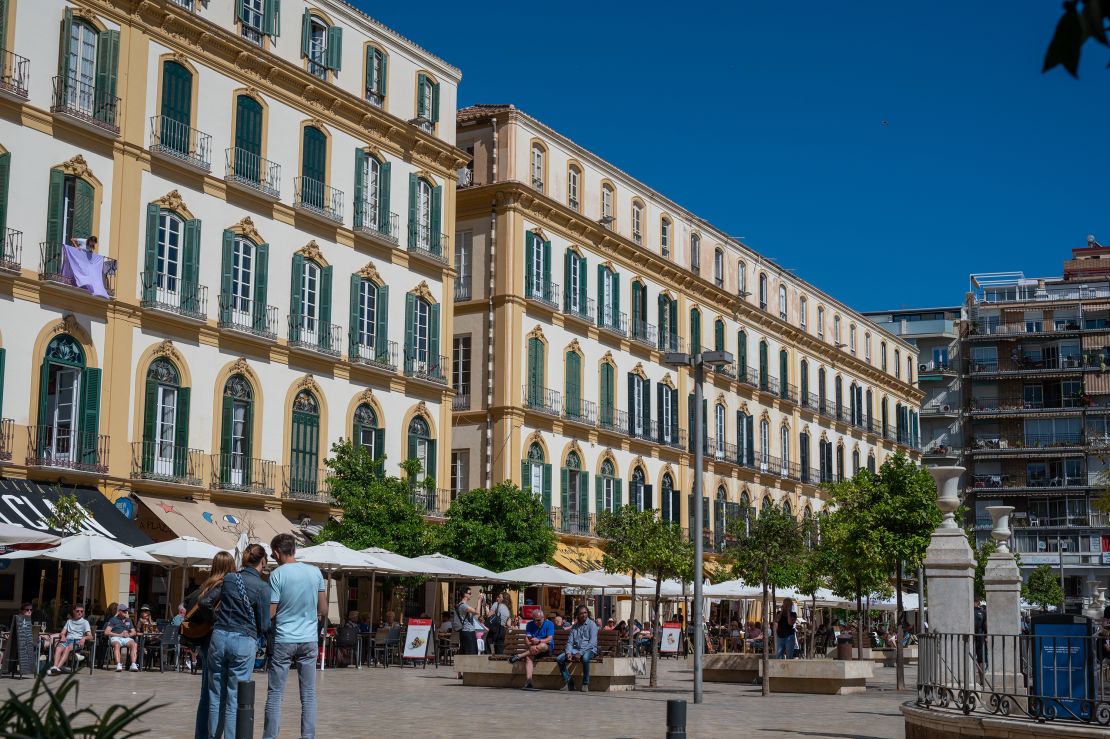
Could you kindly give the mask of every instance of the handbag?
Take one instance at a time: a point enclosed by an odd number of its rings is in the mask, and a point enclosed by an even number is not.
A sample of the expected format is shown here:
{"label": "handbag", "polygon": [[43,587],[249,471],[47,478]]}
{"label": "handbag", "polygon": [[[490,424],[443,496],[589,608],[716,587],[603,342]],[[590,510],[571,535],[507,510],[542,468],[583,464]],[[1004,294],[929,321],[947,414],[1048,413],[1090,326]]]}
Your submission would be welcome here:
{"label": "handbag", "polygon": [[188,611],[180,626],[179,631],[181,637],[192,642],[200,642],[207,638],[211,635],[214,625],[213,620],[206,619],[201,611],[201,607],[199,601]]}

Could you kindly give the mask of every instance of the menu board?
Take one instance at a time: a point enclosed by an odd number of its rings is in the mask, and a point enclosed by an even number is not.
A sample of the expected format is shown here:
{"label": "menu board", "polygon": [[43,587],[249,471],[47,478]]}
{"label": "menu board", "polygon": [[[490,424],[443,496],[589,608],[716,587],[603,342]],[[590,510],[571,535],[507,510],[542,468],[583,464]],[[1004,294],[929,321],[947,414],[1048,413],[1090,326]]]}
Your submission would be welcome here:
{"label": "menu board", "polygon": [[410,618],[408,622],[403,653],[403,660],[427,660],[427,653],[432,623],[431,619]]}
{"label": "menu board", "polygon": [[659,652],[673,654],[678,652],[681,641],[681,622],[663,623],[662,640]]}
{"label": "menu board", "polygon": [[15,615],[12,620],[8,659],[11,673],[14,674],[17,662],[20,676],[33,677],[36,671],[33,627],[32,618],[20,615]]}

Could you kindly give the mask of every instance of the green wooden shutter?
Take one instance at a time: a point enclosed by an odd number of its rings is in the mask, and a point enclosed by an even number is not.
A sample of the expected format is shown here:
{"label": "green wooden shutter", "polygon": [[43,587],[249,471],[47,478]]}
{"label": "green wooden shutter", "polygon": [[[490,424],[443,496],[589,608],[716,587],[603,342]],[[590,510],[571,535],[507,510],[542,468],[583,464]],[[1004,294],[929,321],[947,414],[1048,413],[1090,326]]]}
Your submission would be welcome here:
{"label": "green wooden shutter", "polygon": [[671,498],[670,491],[664,488],[662,491],[660,503],[661,503],[661,520],[668,523],[671,519]]}
{"label": "green wooden shutter", "polygon": [[572,280],[572,261],[577,256],[568,248],[564,254],[564,310],[569,312],[571,305],[573,291],[577,289]]}
{"label": "green wooden shutter", "polygon": [[428,452],[427,456],[428,460],[426,476],[434,480],[436,476],[437,462],[437,440],[431,439],[426,442],[428,448]]}
{"label": "green wooden shutter", "polygon": [[350,276],[349,307],[349,354],[352,358],[357,356],[358,352],[360,308],[360,295],[362,279],[357,273]]}
{"label": "green wooden shutter", "polygon": [[524,242],[525,272],[525,286],[526,296],[530,297],[533,293],[535,288],[533,284],[533,248],[536,237],[532,231],[526,231]]}
{"label": "green wooden shutter", "polygon": [[755,448],[754,431],[754,419],[752,415],[748,414],[745,419],[747,440],[746,456],[747,456],[746,462],[749,466],[754,465],[754,452]]}
{"label": "green wooden shutter", "polygon": [[150,203],[147,207],[144,272],[143,283],[143,301],[152,301],[155,297],[155,289],[157,273],[157,251],[159,224],[161,209],[157,204]]}
{"label": "green wooden shutter", "polygon": [[199,258],[201,234],[201,219],[191,219],[184,222],[182,272],[182,308],[192,314],[199,314],[200,308],[198,300],[199,264]]}
{"label": "green wooden shutter", "polygon": [[580,378],[581,372],[579,355],[574,352],[566,352],[566,374],[565,383],[567,398],[566,406],[570,415],[577,418],[581,413]]}
{"label": "green wooden shutter", "polygon": [[412,367],[412,363],[415,358],[415,322],[416,296],[411,293],[406,294],[405,337],[404,350],[406,371],[411,371]]}
{"label": "green wooden shutter", "polygon": [[355,158],[354,202],[355,204],[353,225],[356,229],[364,227],[369,215],[365,211],[367,204],[366,181],[365,172],[368,156],[362,148],[356,147]]}
{"label": "green wooden shutter", "polygon": [[[8,204],[10,172],[11,152],[6,152],[0,155],[0,239],[6,239],[7,229],[6,225]],[[0,8],[1,13],[4,8]]]}
{"label": "green wooden shutter", "polygon": [[255,278],[253,303],[253,321],[255,330],[268,332],[272,329],[268,324],[267,308],[268,278],[268,244],[264,243],[258,245],[255,249]]}
{"label": "green wooden shutter", "polygon": [[325,350],[332,350],[332,308],[333,266],[326,266],[321,269],[319,303],[320,326],[318,336],[319,346]]}
{"label": "green wooden shutter", "polygon": [[45,358],[40,367],[39,405],[37,419],[39,427],[38,438],[36,442],[36,450],[34,456],[39,457],[44,456],[42,451],[46,442],[46,434],[52,422],[49,416],[49,380],[51,363]]}
{"label": "green wooden shutter", "polygon": [[58,74],[64,81],[68,83],[76,78],[76,71],[68,69],[69,60],[71,48],[71,40],[73,16],[73,9],[65,6],[59,48]]}
{"label": "green wooden shutter", "polygon": [[426,110],[425,97],[426,97],[425,88],[429,83],[426,75],[420,73],[417,78],[417,117],[420,118],[430,119],[430,111]]}
{"label": "green wooden shutter", "polygon": [[578,472],[578,484],[577,488],[578,492],[579,518],[579,522],[580,530],[585,530],[588,519],[588,488],[589,472]]}
{"label": "green wooden shutter", "polygon": [[235,160],[233,164],[233,175],[247,181],[258,183],[263,181],[267,174],[261,170],[262,112],[261,104],[246,95],[239,95],[236,101]]}
{"label": "green wooden shutter", "polygon": [[305,257],[300,254],[294,254],[292,259],[291,278],[291,287],[289,309],[289,340],[294,341],[300,341],[302,326],[301,316],[303,307],[301,290],[305,264]]}
{"label": "green wooden shutter", "polygon": [[614,495],[613,506],[614,510],[619,510],[623,505],[623,480],[619,479],[614,479]]}
{"label": "green wooden shutter", "polygon": [[441,219],[443,190],[442,186],[432,187],[431,198],[430,230],[429,239],[432,253],[438,255],[442,255],[442,236]]}
{"label": "green wooden shutter", "polygon": [[551,265],[551,241],[544,241],[542,255],[543,260],[542,269],[543,284],[541,288],[546,299],[550,300],[552,298]]}
{"label": "green wooden shutter", "polygon": [[745,464],[746,446],[744,434],[744,414],[738,410],[736,412],[736,432],[737,464],[741,465]]}
{"label": "green wooden shutter", "polygon": [[244,428],[244,440],[243,485],[251,485],[253,467],[253,412],[254,402],[253,399],[246,403],[246,408]]}
{"label": "green wooden shutter", "polygon": [[86,368],[83,373],[82,392],[82,420],[80,428],[82,461],[86,464],[99,465],[103,463],[98,454],[99,417],[100,413],[100,396],[102,381],[102,370],[98,368]]}
{"label": "green wooden shutter", "polygon": [[545,510],[551,511],[552,483],[551,477],[552,475],[552,469],[551,464],[543,464],[543,488],[541,500]]}
{"label": "green wooden shutter", "polygon": [[640,306],[643,287],[638,281],[633,281],[632,286],[631,313],[631,320],[632,322],[631,331],[633,335],[638,335],[642,328],[638,326],[639,322],[646,321],[646,316],[641,316]]}
{"label": "green wooden shutter", "polygon": [[604,480],[600,475],[595,478],[595,514],[599,514],[605,510],[604,505]]}
{"label": "green wooden shutter", "polygon": [[264,0],[263,15],[263,33],[276,38],[280,36],[280,0]]}
{"label": "green wooden shutter", "polygon": [[232,450],[233,399],[224,395],[222,402],[220,465],[220,482],[227,483],[230,479],[230,461]]}
{"label": "green wooden shutter", "polygon": [[587,301],[588,291],[588,280],[586,271],[587,263],[585,257],[580,257],[576,256],[572,257],[579,260],[579,282],[576,288],[579,293],[579,304],[580,312],[584,315],[588,315]]}
{"label": "green wooden shutter", "polygon": [[531,463],[526,459],[521,461],[521,480],[520,487],[522,491],[529,492],[531,491],[531,478],[530,471]]}
{"label": "green wooden shutter", "polygon": [[73,218],[73,231],[72,236],[80,238],[86,238],[93,235],[94,190],[91,184],[80,178],[75,179]]}
{"label": "green wooden shutter", "polygon": [[[173,61],[167,61],[163,63],[161,108],[160,115],[187,128],[191,125],[192,75],[183,65]],[[188,153],[190,144],[188,137],[176,127],[162,126],[161,144],[179,152]]]}
{"label": "green wooden shutter", "polygon": [[679,397],[678,388],[670,389],[671,395],[671,424],[672,432],[671,436],[673,443],[677,444],[679,437],[678,433],[679,429],[679,422],[678,401]]}
{"label": "green wooden shutter", "polygon": [[395,238],[390,221],[391,212],[390,207],[391,164],[387,161],[381,163],[379,169],[378,215],[379,231],[391,237]]}
{"label": "green wooden shutter", "polygon": [[94,115],[101,120],[118,126],[118,104],[116,98],[120,33],[115,30],[107,30],[98,33],[97,52],[97,63],[94,99]]}
{"label": "green wooden shutter", "polygon": [[429,315],[429,362],[433,368],[437,368],[442,373],[444,369],[441,364],[440,345],[440,304],[434,304],[430,306]]}
{"label": "green wooden shutter", "polygon": [[342,52],[342,28],[338,26],[332,26],[327,29],[327,65],[329,69],[337,72],[341,70]]}
{"label": "green wooden shutter", "polygon": [[174,441],[174,473],[176,477],[184,477],[187,471],[190,403],[190,388],[178,388],[177,395],[177,410]]}
{"label": "green wooden shutter", "polygon": [[153,461],[157,438],[156,424],[157,420],[157,392],[158,384],[155,380],[147,378],[145,384],[141,468],[143,472],[148,473],[153,470]]}
{"label": "green wooden shutter", "polygon": [[604,319],[604,293],[605,267],[600,264],[597,267],[598,282],[597,280],[597,302],[596,306],[597,314],[597,324],[602,327],[606,325]]}
{"label": "green wooden shutter", "polygon": [[221,291],[219,305],[219,322],[230,322],[232,297],[232,272],[234,233],[229,230],[224,230],[222,244],[221,283]]}
{"label": "green wooden shutter", "polygon": [[700,312],[696,307],[690,311],[691,331],[691,338],[690,353],[695,354],[700,353],[701,343],[701,319]]}
{"label": "green wooden shutter", "polygon": [[639,412],[639,408],[635,404],[635,385],[639,380],[639,376],[630,372],[627,376],[627,393],[628,397],[627,412],[627,431],[630,436],[634,436],[635,419]]}
{"label": "green wooden shutter", "polygon": [[306,58],[310,58],[311,44],[311,37],[312,15],[310,10],[306,8],[303,13],[302,20],[301,51],[302,55]]}
{"label": "green wooden shutter", "polygon": [[560,483],[561,487],[560,496],[560,508],[562,517],[565,521],[569,507],[569,477],[572,471],[565,467],[560,469]]}
{"label": "green wooden shutter", "polygon": [[780,396],[786,399],[789,395],[788,383],[789,381],[789,362],[787,353],[784,351],[780,351]]}
{"label": "green wooden shutter", "polygon": [[389,288],[383,285],[376,288],[376,315],[375,338],[375,356],[380,361],[388,361],[388,337],[389,333],[388,326]]}
{"label": "green wooden shutter", "polygon": [[411,248],[416,246],[418,229],[417,216],[417,197],[418,179],[416,175],[410,173],[409,178],[409,204],[408,227],[408,246]]}
{"label": "green wooden shutter", "polygon": [[384,98],[387,92],[388,76],[388,57],[382,50],[375,50],[380,57],[380,77],[378,81],[378,94]]}
{"label": "green wooden shutter", "polygon": [[761,341],[759,345],[759,386],[761,390],[765,390],[769,388],[768,367],[768,348],[765,341]]}
{"label": "green wooden shutter", "polygon": [[714,329],[715,351],[724,351],[725,338],[724,331],[724,323],[719,320],[715,322]]}
{"label": "green wooden shutter", "polygon": [[6,349],[0,346],[0,419],[4,418],[3,417],[4,382],[5,372]]}
{"label": "green wooden shutter", "polygon": [[440,85],[438,82],[432,84],[432,103],[431,120],[433,123],[437,123],[439,119],[440,97]]}

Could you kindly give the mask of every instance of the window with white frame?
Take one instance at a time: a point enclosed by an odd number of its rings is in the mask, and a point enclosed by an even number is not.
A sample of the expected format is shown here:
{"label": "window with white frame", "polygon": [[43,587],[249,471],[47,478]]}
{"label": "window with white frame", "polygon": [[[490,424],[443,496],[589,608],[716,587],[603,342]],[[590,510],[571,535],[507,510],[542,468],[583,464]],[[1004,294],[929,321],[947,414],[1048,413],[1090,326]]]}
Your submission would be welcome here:
{"label": "window with white frame", "polygon": [[857,333],[855,324],[851,324],[849,327],[849,347],[852,355],[856,355],[857,351]]}
{"label": "window with white frame", "polygon": [[760,273],[759,278],[759,306],[761,310],[766,310],[768,303],[768,281],[765,273]]}
{"label": "window with white frame", "polygon": [[243,316],[250,316],[252,312],[252,302],[255,273],[255,246],[247,239],[236,237],[233,242],[231,291],[232,299],[232,311]]}
{"label": "window with white frame", "polygon": [[726,432],[725,419],[725,408],[723,404],[718,403],[715,407],[715,446],[714,451],[717,459],[723,459],[725,455]]}
{"label": "window with white frame", "polygon": [[568,167],[567,193],[568,206],[577,211],[580,206],[580,200],[579,196],[580,190],[581,170],[573,164]]}
{"label": "window with white frame", "polygon": [[181,218],[172,212],[162,210],[159,218],[155,283],[158,291],[176,295],[179,289],[178,284],[181,273],[182,244],[184,224]]}
{"label": "window with white frame", "polygon": [[746,278],[746,263],[742,260],[738,262],[737,273],[737,286],[738,294],[742,297],[746,297],[747,293]]}
{"label": "window with white frame", "polygon": [[767,420],[763,419],[760,424],[760,444],[761,454],[760,467],[761,471],[767,471],[769,468],[770,450],[769,431],[769,424]]}
{"label": "window with white frame", "polygon": [[816,317],[817,325],[817,334],[819,338],[824,338],[824,314],[825,312],[823,306],[818,305]]}
{"label": "window with white frame", "polygon": [[700,236],[696,234],[691,234],[690,239],[690,261],[691,269],[695,274],[700,272]]}
{"label": "window with white frame", "polygon": [[601,204],[601,219],[606,222],[606,225],[610,225],[615,220],[614,211],[614,192],[612,186],[608,184],[602,185]]}
{"label": "window with white frame", "polygon": [[632,207],[632,238],[637,243],[642,243],[643,239],[642,230],[643,208],[643,204],[638,201],[634,201]]}
{"label": "window with white frame", "polygon": [[240,15],[242,35],[253,43],[261,44],[264,33],[264,13],[266,0],[241,0],[241,11]]}
{"label": "window with white frame", "polygon": [[373,352],[377,344],[378,310],[378,286],[369,280],[364,279],[359,282],[358,305],[357,319],[355,328],[357,343],[361,354],[365,356],[367,352]]}
{"label": "window with white frame", "polygon": [[865,361],[870,365],[872,357],[871,354],[871,336],[869,332],[865,332],[864,341],[864,347]]}
{"label": "window with white frame", "polygon": [[799,299],[799,325],[802,330],[807,330],[807,315],[808,311],[807,304],[807,300],[805,296],[801,296]]}
{"label": "window with white frame", "polygon": [[785,478],[789,473],[790,456],[789,451],[789,428],[785,425],[780,427],[781,469],[781,473]]}
{"label": "window with white frame", "polygon": [[841,332],[840,328],[841,324],[841,320],[839,315],[834,315],[833,320],[833,339],[834,343],[839,344],[841,343]]}
{"label": "window with white frame", "polygon": [[780,285],[779,290],[779,315],[782,320],[788,320],[788,304],[787,289],[785,285]]}
{"label": "window with white frame", "polygon": [[898,349],[894,349],[894,373],[896,378],[901,378],[901,361],[900,352]]}
{"label": "window with white frame", "polygon": [[717,286],[723,288],[724,284],[724,255],[723,250],[717,248],[714,253],[714,281]]}
{"label": "window with white frame", "polygon": [[544,161],[545,155],[543,147],[537,143],[533,143],[531,150],[531,172],[532,186],[541,192],[544,192]]}
{"label": "window with white frame", "polygon": [[328,28],[324,22],[313,15],[309,21],[308,68],[309,72],[318,78],[326,80],[328,75],[327,58]]}
{"label": "window with white frame", "polygon": [[320,268],[314,261],[306,261],[303,269],[300,289],[301,293],[300,309],[301,313],[299,317],[302,340],[310,343],[315,341],[317,337],[319,310],[319,295],[321,272]]}
{"label": "window with white frame", "polygon": [[880,367],[883,371],[887,371],[887,347],[885,342],[880,342]]}
{"label": "window with white frame", "polygon": [[664,217],[660,223],[660,244],[662,257],[670,257],[671,229],[672,225],[670,220]]}

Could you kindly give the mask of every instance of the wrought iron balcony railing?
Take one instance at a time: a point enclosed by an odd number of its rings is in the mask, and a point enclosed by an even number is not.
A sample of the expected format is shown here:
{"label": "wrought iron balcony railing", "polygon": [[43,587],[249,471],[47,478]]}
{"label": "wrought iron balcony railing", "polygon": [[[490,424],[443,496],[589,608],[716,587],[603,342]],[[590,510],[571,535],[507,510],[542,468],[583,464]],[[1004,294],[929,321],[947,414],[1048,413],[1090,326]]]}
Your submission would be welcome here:
{"label": "wrought iron balcony railing", "polygon": [[14,442],[14,420],[9,418],[0,418],[0,461],[10,461],[12,458]]}
{"label": "wrought iron balcony railing", "polygon": [[282,471],[282,497],[290,498],[304,501],[334,504],[331,492],[332,474],[328,468],[317,468],[309,465],[298,464],[283,466]]}
{"label": "wrought iron balcony railing", "polygon": [[120,98],[93,84],[70,77],[53,77],[53,100],[51,112],[63,115],[115,136],[119,134],[119,108]]}
{"label": "wrought iron balcony railing", "polygon": [[558,513],[558,531],[566,534],[584,536],[596,536],[596,516],[592,514],[573,509],[556,509]]}
{"label": "wrought iron balcony railing", "polygon": [[0,270],[8,271],[18,273],[21,269],[21,261],[23,233],[14,229],[8,228],[2,242],[0,242]]}
{"label": "wrought iron balcony railing", "polygon": [[472,283],[469,275],[465,277],[456,277],[454,284],[454,300],[458,302],[470,300],[472,297]]}
{"label": "wrought iron balcony railing", "polygon": [[207,319],[207,287],[199,284],[184,281],[175,276],[145,270],[141,276],[143,288],[141,303],[142,307],[166,311],[202,321]]}
{"label": "wrought iron balcony railing", "polygon": [[211,455],[211,466],[212,472],[210,488],[219,490],[266,495],[274,495],[274,471],[276,464],[271,460],[253,458],[234,453],[219,453]]}
{"label": "wrought iron balcony railing", "polygon": [[545,283],[532,280],[528,280],[529,284],[526,286],[525,295],[525,299],[539,302],[555,310],[559,310],[561,302],[561,298],[560,285],[553,283]]}
{"label": "wrought iron balcony railing", "polygon": [[597,319],[597,324],[600,329],[604,329],[623,336],[627,336],[627,314],[616,310],[608,306],[598,306]]}
{"label": "wrought iron balcony railing", "polygon": [[591,426],[597,425],[597,403],[579,398],[574,398],[567,396],[564,401],[563,412],[563,417],[567,420]]}
{"label": "wrought iron balcony railing", "polygon": [[427,257],[443,264],[448,264],[447,253],[449,242],[447,235],[439,232],[427,224],[413,222],[409,224],[409,252]]}
{"label": "wrought iron balcony railing", "polygon": [[432,355],[424,351],[414,350],[406,347],[404,359],[404,374],[409,377],[426,380],[440,384],[447,384],[447,377],[444,369],[450,366],[450,359],[445,356]]}
{"label": "wrought iron balcony railing", "polygon": [[450,489],[440,488],[428,488],[418,483],[410,488],[410,499],[413,505],[424,515],[431,518],[442,518],[446,513],[455,497]]}
{"label": "wrought iron balcony railing", "polygon": [[27,427],[28,435],[28,456],[26,462],[28,466],[61,468],[103,474],[107,472],[110,446],[110,439],[108,435],[79,431],[71,427],[37,425]]}
{"label": "wrought iron balcony railing", "polygon": [[29,60],[6,49],[0,49],[0,91],[25,100],[28,98],[29,72]]}
{"label": "wrought iron balcony railing", "polygon": [[665,352],[685,352],[685,339],[673,333],[664,333],[660,332],[658,336],[658,350]]}
{"label": "wrought iron balcony railing", "polygon": [[376,239],[383,240],[394,245],[399,242],[399,216],[395,213],[380,213],[376,205],[367,201],[355,201],[354,230]]}
{"label": "wrought iron balcony railing", "polygon": [[351,362],[375,366],[390,371],[396,371],[398,348],[397,342],[391,341],[375,341],[373,337],[360,337],[356,332],[352,332],[349,341],[349,353],[348,357]]}
{"label": "wrought iron balcony railing", "polygon": [[[40,257],[39,278],[42,280],[84,289],[77,285],[73,272],[66,263],[65,251],[61,244],[53,244],[45,241],[40,243]],[[110,297],[115,297],[115,277],[117,269],[117,260],[109,258],[103,258],[103,287]]]}
{"label": "wrought iron balcony railing", "polygon": [[191,449],[160,441],[140,441],[132,443],[131,468],[131,478],[195,486],[202,486],[204,452],[198,449]]}
{"label": "wrought iron balcony railing", "polygon": [[150,136],[149,149],[152,154],[158,154],[172,158],[207,172],[211,170],[211,136],[165,115],[150,117]]}
{"label": "wrought iron balcony railing", "polygon": [[315,318],[302,315],[289,315],[288,320],[288,339],[290,347],[303,348],[322,353],[331,356],[339,356],[342,345],[342,330],[339,325],[324,323]]}
{"label": "wrought iron balcony railing", "polygon": [[294,207],[315,214],[332,221],[339,223],[343,222],[343,192],[320,181],[309,177],[299,176],[294,178]]}
{"label": "wrought iron balcony railing", "polygon": [[658,329],[655,325],[643,320],[637,319],[633,319],[631,326],[631,338],[636,341],[649,347],[656,348],[659,343]]}
{"label": "wrought iron balcony railing", "polygon": [[605,430],[621,433],[627,433],[629,427],[627,411],[616,409],[611,407],[601,406],[598,419],[598,428]]}
{"label": "wrought iron balcony railing", "polygon": [[277,339],[278,310],[275,306],[271,306],[245,298],[221,293],[219,300],[219,312],[218,323],[219,327],[256,335],[263,338]]}
{"label": "wrought iron balcony railing", "polygon": [[471,404],[471,396],[468,390],[466,393],[461,391],[452,398],[452,411],[466,411],[470,410]]}
{"label": "wrought iron balcony railing", "polygon": [[280,199],[280,189],[281,169],[280,165],[263,158],[258,154],[239,147],[230,147],[225,152],[226,175],[227,180],[257,191],[274,199]]}
{"label": "wrought iron balcony railing", "polygon": [[572,294],[568,293],[565,301],[564,312],[571,317],[593,324],[596,313],[595,300],[591,298],[580,298]]}
{"label": "wrought iron balcony railing", "polygon": [[561,413],[563,407],[561,393],[554,389],[537,386],[530,386],[526,384],[522,390],[522,395],[526,408],[548,415],[558,417]]}

